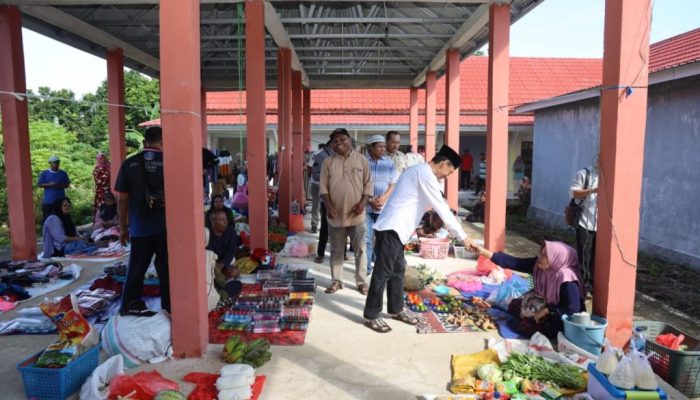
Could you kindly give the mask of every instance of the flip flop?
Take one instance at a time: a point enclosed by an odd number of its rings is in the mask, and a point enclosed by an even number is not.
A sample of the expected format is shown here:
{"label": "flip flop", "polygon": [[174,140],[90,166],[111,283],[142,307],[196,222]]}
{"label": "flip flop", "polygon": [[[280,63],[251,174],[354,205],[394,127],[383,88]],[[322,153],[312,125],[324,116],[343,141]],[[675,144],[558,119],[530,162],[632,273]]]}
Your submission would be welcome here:
{"label": "flip flop", "polygon": [[381,333],[387,333],[392,330],[390,326],[381,318],[377,318],[375,319],[369,319],[365,320],[364,325],[370,329],[376,332]]}
{"label": "flip flop", "polygon": [[391,318],[405,323],[413,326],[417,325],[419,321],[417,318],[411,316],[404,310],[399,313],[392,316]]}
{"label": "flip flop", "polygon": [[359,293],[363,295],[367,295],[369,290],[369,286],[365,283],[361,284],[360,284],[357,289]]}

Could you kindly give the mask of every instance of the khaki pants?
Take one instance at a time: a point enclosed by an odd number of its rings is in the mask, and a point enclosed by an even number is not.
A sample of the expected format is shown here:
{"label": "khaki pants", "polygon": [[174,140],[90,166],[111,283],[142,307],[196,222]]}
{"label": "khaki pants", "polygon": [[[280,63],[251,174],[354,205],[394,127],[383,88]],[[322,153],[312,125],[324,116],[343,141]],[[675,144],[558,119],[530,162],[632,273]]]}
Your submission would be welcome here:
{"label": "khaki pants", "polygon": [[349,236],[354,251],[355,263],[355,281],[357,285],[366,284],[367,270],[366,244],[365,240],[366,228],[364,221],[358,225],[346,227],[334,227],[329,225],[329,239],[331,246],[331,272],[333,281],[342,281],[342,272],[344,260],[344,253],[347,237]]}

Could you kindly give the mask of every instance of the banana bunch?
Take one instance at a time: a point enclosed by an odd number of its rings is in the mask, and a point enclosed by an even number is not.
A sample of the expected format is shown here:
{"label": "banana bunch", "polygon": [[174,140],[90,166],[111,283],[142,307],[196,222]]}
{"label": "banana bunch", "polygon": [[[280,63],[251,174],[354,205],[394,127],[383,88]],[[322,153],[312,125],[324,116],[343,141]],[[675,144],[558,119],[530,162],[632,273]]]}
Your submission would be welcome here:
{"label": "banana bunch", "polygon": [[247,364],[256,368],[262,366],[271,359],[270,344],[266,339],[257,339],[247,344],[236,336],[231,336],[224,345],[223,353],[225,362],[232,364]]}

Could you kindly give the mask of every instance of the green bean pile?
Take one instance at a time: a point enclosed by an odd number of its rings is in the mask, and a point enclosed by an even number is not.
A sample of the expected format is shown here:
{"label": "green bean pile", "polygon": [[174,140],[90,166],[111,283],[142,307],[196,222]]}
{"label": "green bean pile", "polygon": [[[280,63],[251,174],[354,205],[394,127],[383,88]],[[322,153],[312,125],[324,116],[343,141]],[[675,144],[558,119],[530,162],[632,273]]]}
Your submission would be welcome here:
{"label": "green bean pile", "polygon": [[560,387],[579,390],[585,388],[587,384],[579,369],[575,367],[560,364],[549,361],[540,356],[522,354],[517,352],[512,352],[507,361],[501,365],[501,369],[505,372],[510,371],[516,375],[535,380],[554,383]]}

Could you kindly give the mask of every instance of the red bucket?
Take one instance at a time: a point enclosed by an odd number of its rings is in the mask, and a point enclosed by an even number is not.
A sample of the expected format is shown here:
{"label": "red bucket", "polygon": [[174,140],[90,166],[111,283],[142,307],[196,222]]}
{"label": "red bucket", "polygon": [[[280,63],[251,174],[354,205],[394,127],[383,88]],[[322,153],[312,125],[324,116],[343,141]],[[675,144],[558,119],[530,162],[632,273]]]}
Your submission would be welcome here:
{"label": "red bucket", "polygon": [[290,218],[288,230],[295,233],[304,231],[304,218],[302,214],[290,214]]}

